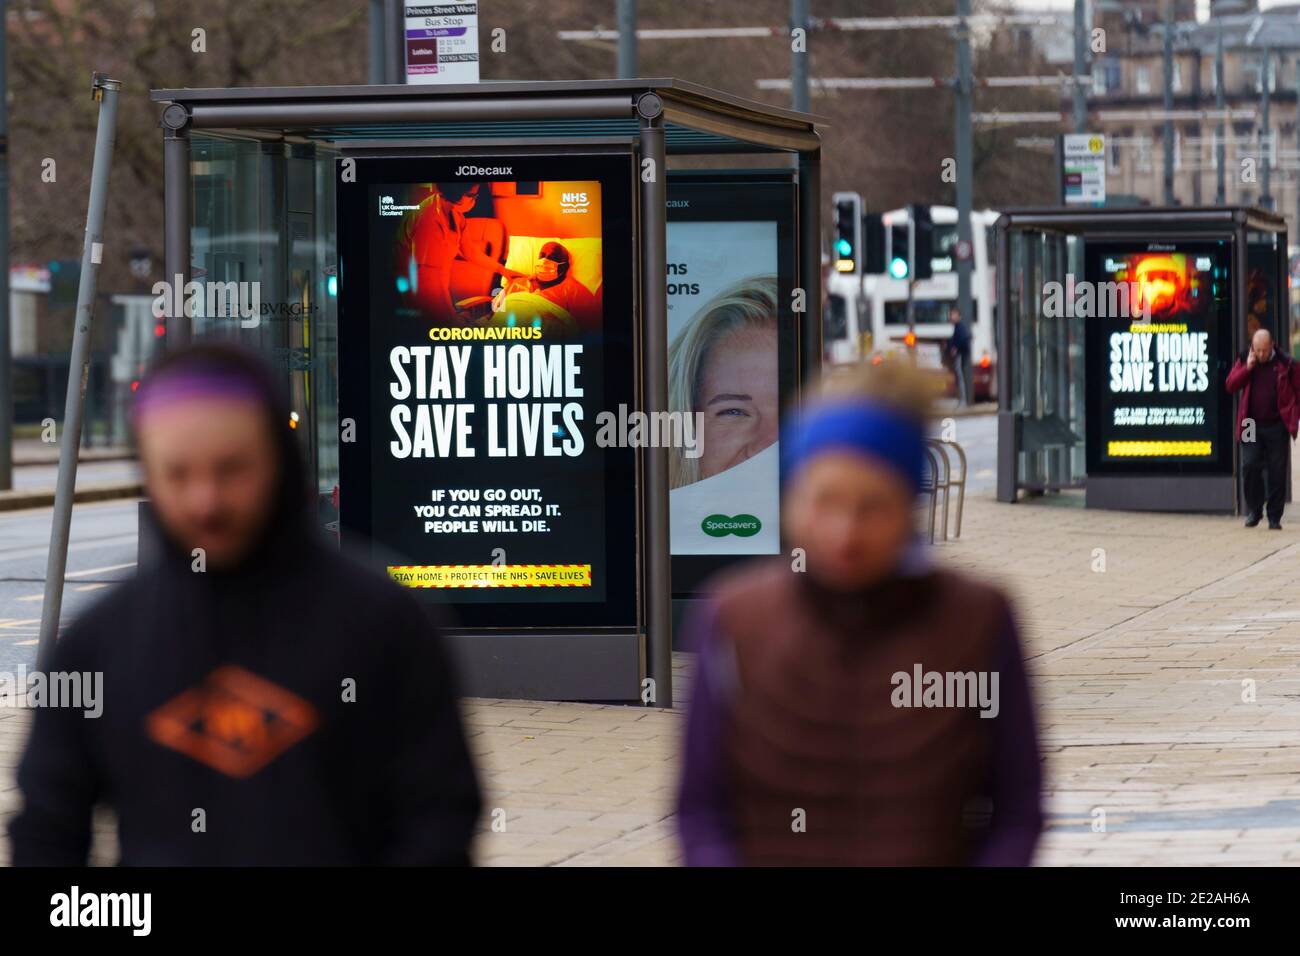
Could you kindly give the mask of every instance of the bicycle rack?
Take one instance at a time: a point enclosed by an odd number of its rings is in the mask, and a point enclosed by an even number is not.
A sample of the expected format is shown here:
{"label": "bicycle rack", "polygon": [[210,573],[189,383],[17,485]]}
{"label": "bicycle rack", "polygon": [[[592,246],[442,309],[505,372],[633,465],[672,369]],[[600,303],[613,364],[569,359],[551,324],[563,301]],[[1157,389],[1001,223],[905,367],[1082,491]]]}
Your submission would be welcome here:
{"label": "bicycle rack", "polygon": [[958,443],[951,441],[945,441],[941,440],[941,444],[953,450],[959,458],[961,470],[959,479],[950,479],[951,484],[955,485],[957,489],[957,501],[954,538],[960,538],[967,477],[968,477],[967,458],[965,451]]}
{"label": "bicycle rack", "polygon": [[[937,451],[927,438],[925,445],[925,451],[929,465],[929,473],[922,486],[922,491],[928,493],[930,499],[928,513],[929,535],[929,544],[935,544],[935,533],[936,513],[939,490],[941,486],[940,473],[940,459],[946,461],[941,452]],[[946,463],[944,470],[946,472]]]}
{"label": "bicycle rack", "polygon": [[[955,442],[927,438],[925,444],[931,472],[922,490],[930,496],[929,515],[929,538],[932,545],[935,540],[936,513],[939,506],[939,494],[943,496],[940,529],[942,540],[949,540],[948,523],[951,489],[957,487],[957,503],[954,538],[960,538],[967,474],[967,459],[964,450]],[[954,462],[949,456],[949,448],[955,453],[960,464],[960,477],[954,477]]]}

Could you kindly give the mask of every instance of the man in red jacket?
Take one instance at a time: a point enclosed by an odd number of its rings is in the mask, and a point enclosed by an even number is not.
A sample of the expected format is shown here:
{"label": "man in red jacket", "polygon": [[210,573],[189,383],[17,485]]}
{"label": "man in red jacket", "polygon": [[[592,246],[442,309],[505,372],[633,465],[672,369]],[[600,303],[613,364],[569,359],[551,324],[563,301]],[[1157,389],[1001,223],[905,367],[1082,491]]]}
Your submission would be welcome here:
{"label": "man in red jacket", "polygon": [[1295,440],[1300,419],[1300,366],[1290,357],[1275,349],[1270,331],[1261,327],[1253,336],[1249,350],[1237,359],[1225,382],[1228,393],[1240,393],[1237,417],[1237,436],[1242,446],[1243,491],[1247,507],[1246,527],[1254,527],[1260,522],[1266,503],[1270,530],[1280,530],[1284,505],[1287,458],[1290,448],[1288,437]]}

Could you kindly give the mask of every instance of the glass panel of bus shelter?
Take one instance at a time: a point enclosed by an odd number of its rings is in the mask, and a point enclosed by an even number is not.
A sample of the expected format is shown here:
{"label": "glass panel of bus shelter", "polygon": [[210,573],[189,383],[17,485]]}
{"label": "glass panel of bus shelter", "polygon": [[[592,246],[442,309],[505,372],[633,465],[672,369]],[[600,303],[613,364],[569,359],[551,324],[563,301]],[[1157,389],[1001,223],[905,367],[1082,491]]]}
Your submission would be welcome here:
{"label": "glass panel of bus shelter", "polygon": [[332,157],[311,147],[194,135],[192,142],[193,217],[191,231],[193,279],[202,291],[195,297],[193,326],[196,339],[215,338],[236,342],[264,357],[282,377],[293,414],[289,426],[295,429],[318,490],[328,497],[337,483],[337,384],[335,330],[334,272],[337,259],[334,238]]}
{"label": "glass panel of bus shelter", "polygon": [[1233,342],[1235,348],[1244,348],[1256,331],[1263,326],[1273,334],[1275,342],[1284,350],[1291,347],[1288,331],[1288,312],[1283,294],[1285,286],[1280,280],[1278,233],[1251,230],[1247,235],[1247,278],[1246,285],[1247,305],[1244,343]]}
{"label": "glass panel of bus shelter", "polygon": [[1290,340],[1289,350],[1292,355],[1297,354],[1297,345],[1300,345],[1300,252],[1293,251],[1293,247],[1289,246],[1287,254],[1287,274],[1286,287],[1288,291]]}
{"label": "glass panel of bus shelter", "polygon": [[338,154],[318,148],[315,158],[315,241],[313,247],[314,299],[318,307],[313,311],[310,329],[310,360],[309,364],[310,406],[314,428],[316,485],[321,495],[331,499],[330,521],[336,518],[337,503],[333,501],[333,492],[339,482],[339,459],[337,309],[337,251],[334,172]]}
{"label": "glass panel of bus shelter", "polygon": [[[1064,331],[1063,398],[1066,422],[1073,434],[1080,438],[1069,447],[1068,484],[1081,485],[1086,478],[1086,447],[1083,438],[1086,434],[1085,321],[1084,317],[1067,318],[1063,324]],[[1080,236],[1069,236],[1066,241],[1067,274],[1077,277],[1084,275],[1084,242]]]}
{"label": "glass panel of bus shelter", "polygon": [[1064,314],[1066,310],[1057,307],[1073,289],[1069,276],[1082,274],[1082,244],[1074,237],[1018,229],[1010,234],[1010,296],[1011,340],[1007,358],[1012,361],[1011,409],[1019,414],[1021,437],[1017,463],[1017,485],[1036,490],[1079,486],[1084,476],[1083,319]]}

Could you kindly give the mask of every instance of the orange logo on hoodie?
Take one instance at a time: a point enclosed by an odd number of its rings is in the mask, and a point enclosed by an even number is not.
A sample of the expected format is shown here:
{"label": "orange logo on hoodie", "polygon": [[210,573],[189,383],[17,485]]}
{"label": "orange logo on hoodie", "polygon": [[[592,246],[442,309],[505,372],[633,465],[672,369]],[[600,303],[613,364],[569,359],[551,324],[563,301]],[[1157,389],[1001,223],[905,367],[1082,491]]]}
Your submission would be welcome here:
{"label": "orange logo on hoodie", "polygon": [[317,728],[317,714],[311,704],[289,691],[238,666],[229,665],[214,670],[199,686],[185,691],[150,714],[146,720],[148,735],[157,742],[229,776],[241,778],[251,776]]}

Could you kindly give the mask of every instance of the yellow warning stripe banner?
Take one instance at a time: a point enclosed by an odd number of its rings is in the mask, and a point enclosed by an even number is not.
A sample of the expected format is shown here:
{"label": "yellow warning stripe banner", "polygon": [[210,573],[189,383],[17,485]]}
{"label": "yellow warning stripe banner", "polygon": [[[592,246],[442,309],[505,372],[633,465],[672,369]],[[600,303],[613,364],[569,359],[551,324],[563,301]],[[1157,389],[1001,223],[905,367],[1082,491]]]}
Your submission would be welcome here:
{"label": "yellow warning stripe banner", "polygon": [[1212,442],[1208,441],[1109,441],[1106,453],[1111,457],[1148,457],[1161,456],[1206,457],[1212,455]]}
{"label": "yellow warning stripe banner", "polygon": [[491,565],[388,566],[387,570],[391,578],[405,587],[418,588],[489,588],[512,587],[592,587],[591,564],[504,564]]}

